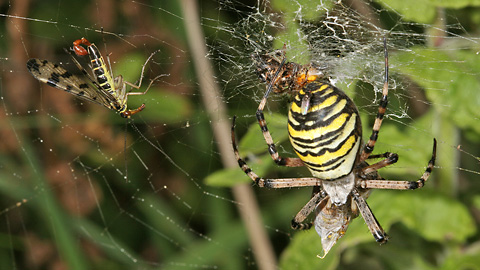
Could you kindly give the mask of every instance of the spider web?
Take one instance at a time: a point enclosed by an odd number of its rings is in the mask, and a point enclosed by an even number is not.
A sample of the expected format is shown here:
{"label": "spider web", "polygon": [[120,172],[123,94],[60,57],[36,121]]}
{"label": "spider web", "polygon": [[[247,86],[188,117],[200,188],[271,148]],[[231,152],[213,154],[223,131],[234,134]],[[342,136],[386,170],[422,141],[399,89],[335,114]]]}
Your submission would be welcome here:
{"label": "spider web", "polygon": [[[2,4],[2,40],[0,88],[1,106],[0,181],[3,246],[1,268],[14,269],[36,268],[109,269],[183,269],[198,268],[215,269],[349,267],[360,264],[378,268],[452,268],[471,263],[478,266],[478,231],[480,197],[476,194],[479,187],[478,119],[479,60],[475,10],[464,5],[437,7],[428,2],[416,2],[417,10],[406,10],[404,5],[387,2],[270,1],[203,1],[196,11],[200,16],[199,23],[178,3],[125,1],[121,3],[99,0],[86,3],[69,3],[53,0],[23,5],[20,0]],[[425,189],[413,192],[375,191],[368,201],[378,220],[392,237],[389,245],[378,247],[360,217],[353,221],[346,234],[323,261],[315,257],[321,253],[320,239],[314,231],[294,232],[289,228],[290,220],[310,198],[311,189],[267,190],[253,187],[260,209],[260,230],[267,235],[266,244],[274,258],[256,247],[243,212],[254,215],[236,187],[252,185],[239,167],[224,169],[233,160],[228,136],[217,136],[217,122],[229,125],[233,114],[238,116],[236,131],[241,153],[259,175],[273,177],[297,177],[309,175],[305,168],[289,169],[276,167],[268,154],[254,114],[266,89],[255,74],[251,55],[286,47],[287,60],[303,64],[313,62],[325,69],[329,81],[353,98],[362,116],[364,139],[370,135],[384,81],[383,40],[385,36],[389,54],[389,106],[374,152],[397,152],[401,158],[398,163],[381,171],[383,177],[389,179],[415,180],[422,174],[431,154],[433,137],[438,140],[437,165]],[[145,102],[146,109],[127,120],[105,108],[76,99],[71,95],[37,82],[27,72],[25,64],[29,58],[47,59],[75,72],[75,67],[63,50],[82,36],[95,43],[110,62],[114,73],[133,83],[139,80],[141,68],[152,52],[160,50],[146,66],[142,92],[154,77],[162,74],[145,96],[129,96],[128,105],[133,109]],[[266,109],[266,120],[282,156],[295,156],[286,138],[285,119],[289,96],[270,95]],[[214,75],[207,91],[219,90],[209,101],[201,79],[208,73],[195,67],[199,61],[192,49],[201,42],[193,39],[186,27],[188,23],[199,24],[204,31],[208,62]],[[210,109],[217,101],[229,110]]]}

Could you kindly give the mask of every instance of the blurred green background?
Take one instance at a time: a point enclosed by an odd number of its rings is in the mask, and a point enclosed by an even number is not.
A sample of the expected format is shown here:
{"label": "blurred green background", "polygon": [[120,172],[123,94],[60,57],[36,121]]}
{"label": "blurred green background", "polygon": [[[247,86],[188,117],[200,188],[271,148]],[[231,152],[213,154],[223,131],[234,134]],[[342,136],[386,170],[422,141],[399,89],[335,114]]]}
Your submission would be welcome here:
{"label": "blurred green background", "polygon": [[[207,113],[191,51],[198,43],[187,34],[185,23],[191,21],[178,1],[13,1],[0,3],[0,72],[0,152],[0,244],[0,269],[286,269],[480,269],[480,245],[478,227],[480,220],[480,165],[480,114],[479,3],[475,1],[344,1],[341,5],[329,3],[321,7],[318,1],[274,1],[268,2],[202,1],[197,8],[215,78],[220,88],[218,99],[228,107],[226,119],[238,114],[237,133],[241,153],[259,175],[271,177],[297,177],[309,175],[306,169],[279,168],[272,162],[255,119],[256,108],[265,88],[253,72],[250,54],[256,50],[272,50],[288,44],[287,55],[302,63],[320,56],[336,42],[321,44],[310,37],[320,37],[324,16],[351,16],[355,35],[339,32],[338,36],[352,41],[353,47],[326,55],[351,67],[336,72],[356,72],[352,80],[339,80],[338,85],[354,99],[361,112],[365,139],[370,133],[378,103],[378,86],[382,84],[382,36],[388,36],[391,86],[389,114],[382,127],[375,152],[395,151],[400,157],[399,163],[380,172],[387,179],[415,180],[422,174],[431,154],[433,138],[438,140],[437,165],[425,188],[414,191],[374,191],[367,202],[390,237],[390,242],[382,247],[376,243],[361,218],[355,219],[344,236],[323,260],[316,257],[322,251],[319,237],[314,230],[296,233],[290,229],[290,220],[310,198],[311,189],[269,190],[252,186],[261,212],[262,226],[278,264],[264,267],[251,244],[239,211],[248,211],[232,194],[232,186],[252,182],[239,168],[225,168],[211,127],[217,120]],[[164,74],[144,96],[129,96],[130,109],[146,103],[146,109],[128,121],[100,106],[79,101],[70,95],[36,82],[26,70],[25,63],[30,58],[46,59],[72,68],[69,56],[62,50],[81,37],[94,42],[111,62],[114,73],[132,82],[138,80],[142,66],[153,51],[160,50],[146,67],[145,80]],[[273,97],[265,115],[281,155],[291,156],[293,152],[287,140],[286,119],[288,98]],[[371,50],[365,54],[357,50],[362,48]],[[349,10],[345,14],[329,10]],[[339,19],[340,26],[350,20]]]}

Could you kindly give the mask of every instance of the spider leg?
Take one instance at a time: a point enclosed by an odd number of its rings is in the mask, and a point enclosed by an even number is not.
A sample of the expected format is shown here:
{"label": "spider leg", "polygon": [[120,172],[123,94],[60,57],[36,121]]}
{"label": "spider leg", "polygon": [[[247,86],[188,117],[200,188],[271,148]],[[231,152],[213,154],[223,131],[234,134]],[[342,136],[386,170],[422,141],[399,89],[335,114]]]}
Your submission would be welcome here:
{"label": "spider leg", "polygon": [[392,154],[392,153],[389,152],[385,152],[385,153],[373,155],[369,155],[369,157],[367,159],[385,158],[386,158]]}
{"label": "spider leg", "polygon": [[313,222],[305,223],[304,222],[307,217],[314,211],[319,203],[322,203],[324,208],[327,201],[325,199],[329,200],[328,199],[330,198],[325,198],[326,194],[325,195],[323,191],[319,191],[315,193],[314,194],[307,204],[299,211],[291,222],[291,225],[292,229],[297,230],[307,230],[311,228],[313,224]]}
{"label": "spider leg", "polygon": [[260,108],[257,111],[256,116],[261,129],[265,140],[268,146],[268,150],[271,156],[275,163],[281,166],[294,167],[299,167],[304,165],[300,158],[285,157],[281,157],[276,149],[273,139],[268,129],[264,116],[263,112]]}
{"label": "spider leg", "polygon": [[240,167],[255,183],[261,187],[274,188],[287,188],[294,187],[317,186],[321,186],[322,181],[320,179],[312,177],[304,178],[294,178],[272,179],[265,179],[260,177],[250,169],[250,168],[246,163],[240,156],[238,150],[236,142],[235,133],[235,121],[236,117],[234,115],[232,123],[231,135],[232,144],[235,156]]}
{"label": "spider leg", "polygon": [[280,156],[277,151],[271,135],[267,127],[263,112],[264,107],[265,107],[268,96],[272,90],[274,84],[278,81],[280,72],[285,63],[286,59],[285,57],[281,63],[269,85],[265,94],[260,103],[256,113],[256,117],[263,134],[265,140],[268,146],[268,150],[271,156],[275,163],[281,166],[294,167],[299,167],[304,165],[300,158],[285,158]]}
{"label": "spider leg", "polygon": [[[432,156],[429,162],[425,171],[418,181],[402,181],[380,180],[364,180],[360,181],[359,186],[366,189],[388,189],[405,190],[409,190],[413,189],[422,188],[429,177],[434,167],[436,156],[436,139],[434,139],[434,143],[433,147]],[[368,166],[364,169],[369,168]]]}
{"label": "spider leg", "polygon": [[355,202],[365,222],[376,241],[382,244],[386,243],[388,240],[388,236],[383,229],[375,217],[373,213],[369,207],[366,201],[360,194],[357,189],[353,189],[352,194]]}
{"label": "spider leg", "polygon": [[386,38],[384,38],[384,44],[385,66],[385,73],[384,84],[382,94],[382,98],[380,102],[377,115],[374,124],[371,135],[368,141],[364,147],[361,154],[360,159],[360,163],[366,160],[372,152],[375,144],[378,137],[379,132],[388,103],[388,69],[389,71],[388,64],[388,54],[386,42]]}
{"label": "spider leg", "polygon": [[360,173],[363,175],[366,175],[382,168],[393,164],[397,162],[398,160],[398,154],[394,153],[386,152],[386,153],[378,155],[371,155],[368,159],[372,158],[385,157],[385,159],[371,165],[365,167],[361,169]]}

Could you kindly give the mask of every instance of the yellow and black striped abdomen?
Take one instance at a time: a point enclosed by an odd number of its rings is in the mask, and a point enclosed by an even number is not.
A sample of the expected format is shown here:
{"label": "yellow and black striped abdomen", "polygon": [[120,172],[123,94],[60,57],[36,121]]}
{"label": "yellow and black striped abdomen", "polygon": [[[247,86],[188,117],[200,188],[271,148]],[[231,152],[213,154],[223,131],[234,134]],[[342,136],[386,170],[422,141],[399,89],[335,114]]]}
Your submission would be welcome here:
{"label": "yellow and black striped abdomen", "polygon": [[92,43],[88,48],[90,58],[93,72],[96,78],[98,83],[102,89],[106,91],[116,97],[116,93],[113,88],[114,84],[113,78],[108,69],[103,58],[100,53],[97,47]]}
{"label": "yellow and black striped abdomen", "polygon": [[[358,111],[352,100],[341,90],[329,84],[318,80],[307,83],[297,94],[290,107],[288,119],[288,129],[291,143],[300,158],[311,171],[313,176],[326,180],[334,180],[349,174],[352,170],[360,148],[362,132],[360,119]],[[302,113],[302,102],[306,99],[305,95],[310,95],[308,111]]]}

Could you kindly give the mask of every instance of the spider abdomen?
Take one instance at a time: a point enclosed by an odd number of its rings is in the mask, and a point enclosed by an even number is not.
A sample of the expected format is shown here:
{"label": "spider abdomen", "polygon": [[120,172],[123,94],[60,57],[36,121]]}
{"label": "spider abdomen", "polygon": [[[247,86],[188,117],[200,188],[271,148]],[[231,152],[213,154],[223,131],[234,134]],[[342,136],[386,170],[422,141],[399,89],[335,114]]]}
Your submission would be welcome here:
{"label": "spider abdomen", "polygon": [[[326,180],[334,180],[349,174],[353,169],[359,150],[361,142],[361,124],[358,111],[352,100],[341,90],[329,84],[319,80],[315,80],[306,84],[295,96],[290,108],[288,118],[288,130],[291,143],[296,153],[310,170],[313,176]],[[305,100],[309,106],[305,109]]]}

